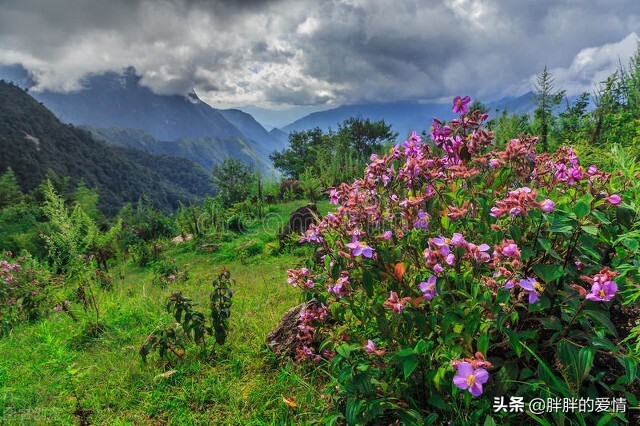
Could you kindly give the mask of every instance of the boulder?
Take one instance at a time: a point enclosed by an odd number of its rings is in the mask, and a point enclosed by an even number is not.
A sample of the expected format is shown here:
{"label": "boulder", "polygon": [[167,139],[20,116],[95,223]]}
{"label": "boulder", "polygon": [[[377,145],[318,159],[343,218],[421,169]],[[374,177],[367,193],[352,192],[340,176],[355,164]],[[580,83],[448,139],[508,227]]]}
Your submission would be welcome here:
{"label": "boulder", "polygon": [[285,356],[294,357],[296,353],[296,349],[298,345],[298,339],[296,338],[298,331],[298,325],[301,312],[302,312],[318,302],[314,299],[308,301],[292,308],[285,313],[281,319],[279,325],[269,333],[266,339],[267,347],[276,354]]}
{"label": "boulder", "polygon": [[289,235],[293,234],[300,235],[306,232],[312,224],[317,224],[319,220],[319,212],[315,204],[307,204],[306,206],[302,206],[291,213],[289,220],[286,226],[280,236],[281,241],[285,240]]}

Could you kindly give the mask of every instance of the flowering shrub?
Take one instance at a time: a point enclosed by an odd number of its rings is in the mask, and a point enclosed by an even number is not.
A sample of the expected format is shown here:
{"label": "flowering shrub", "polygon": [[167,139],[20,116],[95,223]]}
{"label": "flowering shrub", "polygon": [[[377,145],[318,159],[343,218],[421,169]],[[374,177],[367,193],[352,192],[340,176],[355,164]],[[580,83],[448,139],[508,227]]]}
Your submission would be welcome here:
{"label": "flowering shrub", "polygon": [[0,257],[0,336],[9,331],[18,321],[33,320],[41,315],[42,306],[46,298],[45,294],[47,289],[48,274],[41,268],[37,262],[29,256],[16,257],[10,252],[5,252]]}
{"label": "flowering shrub", "polygon": [[[638,245],[637,206],[623,190],[628,183],[620,176],[580,164],[576,151],[565,147],[552,154],[535,152],[537,137],[523,137],[510,141],[502,152],[492,148],[493,134],[482,127],[488,116],[468,109],[469,97],[455,98],[453,111],[460,115],[448,124],[434,119],[429,142],[415,134],[384,156],[373,155],[362,179],[332,189],[330,201],[338,207],[300,240],[318,246],[319,261],[312,258],[304,268],[288,270],[288,282],[319,302],[317,308],[300,316],[298,359],[327,363],[331,385],[327,393],[332,403],[325,422],[366,423],[370,421],[439,424],[449,421],[474,424],[511,415],[492,410],[493,396],[521,396],[526,401],[536,397],[625,396],[624,392],[636,379],[638,355],[626,349],[608,311],[624,289],[637,285]],[[619,363],[621,377],[608,377],[593,366]],[[583,424],[590,413],[549,413],[559,422],[566,416]],[[634,405],[632,392],[625,394]]]}

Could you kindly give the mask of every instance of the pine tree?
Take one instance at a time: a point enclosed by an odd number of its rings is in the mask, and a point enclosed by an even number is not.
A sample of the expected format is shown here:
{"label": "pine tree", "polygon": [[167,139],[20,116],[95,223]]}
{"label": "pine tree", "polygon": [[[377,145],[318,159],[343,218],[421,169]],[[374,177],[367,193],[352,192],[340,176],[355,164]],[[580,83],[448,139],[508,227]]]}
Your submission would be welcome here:
{"label": "pine tree", "polygon": [[565,90],[556,91],[554,83],[556,79],[548,72],[546,66],[542,72],[537,77],[537,83],[534,83],[535,92],[534,97],[537,104],[537,108],[534,112],[534,117],[540,127],[540,137],[544,151],[548,151],[548,135],[554,119],[553,113],[553,109],[561,103],[565,95]]}

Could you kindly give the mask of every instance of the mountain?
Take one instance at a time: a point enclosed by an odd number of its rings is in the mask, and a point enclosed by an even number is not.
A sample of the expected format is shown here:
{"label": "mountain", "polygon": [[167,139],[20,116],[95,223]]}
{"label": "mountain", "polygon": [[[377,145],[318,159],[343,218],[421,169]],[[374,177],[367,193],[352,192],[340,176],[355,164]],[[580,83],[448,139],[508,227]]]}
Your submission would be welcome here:
{"label": "mountain", "polygon": [[[301,118],[282,128],[283,132],[301,131],[319,127],[326,132],[330,128],[336,129],[338,124],[349,118],[358,116],[376,121],[383,120],[392,126],[392,130],[398,133],[399,140],[403,140],[413,130],[419,132],[429,129],[434,117],[448,121],[454,117],[450,103],[443,104],[437,103],[401,102],[403,103],[369,104],[363,104],[345,105],[332,109],[313,113]],[[532,114],[536,107],[532,91],[519,96],[502,98],[485,104],[491,117],[497,117],[505,108],[508,113],[525,114]]]}
{"label": "mountain", "polygon": [[314,112],[316,112],[329,109],[329,107],[323,106],[298,106],[285,109],[271,109],[263,108],[252,105],[247,105],[238,108],[251,115],[264,127],[270,130],[274,128],[281,128],[293,122]]}
{"label": "mountain", "polygon": [[503,98],[486,104],[490,118],[494,118],[501,114],[503,110],[506,110],[508,114],[530,114],[532,117],[536,106],[533,92],[530,91],[522,95],[513,97],[513,96]]}
{"label": "mountain", "polygon": [[[167,155],[190,160],[198,164],[205,170],[210,171],[218,162],[227,157],[233,157],[239,159],[247,164],[265,164],[262,157],[251,148],[244,138],[230,139],[221,141],[213,137],[202,137],[193,139],[187,138],[178,139],[171,141],[159,141],[152,135],[140,129],[125,129],[117,127],[99,128],[88,126],[81,127],[91,132],[98,139],[116,145],[143,150],[156,155]],[[263,172],[267,167],[262,167]]]}
{"label": "mountain", "polygon": [[284,132],[300,131],[318,127],[326,131],[330,128],[336,129],[338,124],[351,117],[357,117],[368,118],[374,121],[383,120],[392,126],[392,130],[399,133],[399,138],[404,138],[413,130],[420,132],[430,127],[433,117],[447,119],[454,118],[449,104],[392,103],[391,103],[389,104],[367,104],[345,105],[329,110],[312,113],[282,128]]}
{"label": "mountain", "polygon": [[[286,143],[274,138],[251,117],[234,110],[222,111],[213,108],[201,100],[193,92],[186,96],[156,94],[141,84],[141,78],[131,66],[120,73],[110,72],[86,76],[82,82],[83,89],[75,92],[61,93],[47,91],[31,93],[63,121],[79,126],[89,126],[94,129],[105,128],[138,129],[150,134],[156,141],[171,142],[161,153],[191,159],[208,169],[228,156],[234,157],[253,164],[268,173],[274,172],[267,155],[274,150],[282,148]],[[20,66],[2,66],[0,70],[0,76],[10,80],[28,83],[28,73]],[[225,115],[234,120],[235,126]]]}
{"label": "mountain", "polygon": [[41,183],[49,170],[62,177],[69,176],[73,184],[82,179],[90,187],[97,188],[100,196],[99,207],[105,214],[115,214],[125,203],[137,201],[142,195],[146,195],[155,207],[167,210],[177,208],[180,202],[187,203],[212,189],[204,180],[209,175],[194,165],[181,164],[181,173],[193,172],[192,176],[179,178],[173,174],[170,182],[168,171],[171,161],[183,161],[182,159],[152,158],[150,154],[111,148],[108,144],[94,139],[88,132],[63,123],[52,113],[22,89],[0,80],[0,150],[4,153],[0,157],[0,174],[10,167],[14,170],[23,191],[29,191]]}
{"label": "mountain", "polygon": [[255,151],[264,158],[268,158],[268,155],[274,151],[283,149],[287,145],[288,139],[286,135],[283,139],[281,134],[268,132],[252,115],[237,109],[227,109],[225,110],[218,110],[228,121],[241,131],[246,140],[255,142],[252,145]]}

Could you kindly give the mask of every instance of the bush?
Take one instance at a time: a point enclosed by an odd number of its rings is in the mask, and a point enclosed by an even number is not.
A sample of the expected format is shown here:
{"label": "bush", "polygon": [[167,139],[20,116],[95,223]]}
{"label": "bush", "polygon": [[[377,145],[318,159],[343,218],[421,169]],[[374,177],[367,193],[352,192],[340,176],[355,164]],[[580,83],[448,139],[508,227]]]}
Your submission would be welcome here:
{"label": "bush", "polygon": [[10,331],[14,325],[23,321],[35,320],[41,316],[46,299],[50,277],[48,271],[39,265],[37,261],[28,255],[15,258],[11,252],[5,252],[0,257],[0,336]]}
{"label": "bush", "polygon": [[[344,419],[348,424],[381,423],[439,424],[454,420],[464,424],[493,424],[494,419],[507,418],[512,414],[492,409],[493,399],[505,396],[522,397],[526,403],[534,398],[626,397],[634,405],[633,392],[625,393],[636,380],[638,354],[624,344],[611,310],[621,293],[637,287],[639,239],[636,198],[629,192],[617,192],[630,186],[624,173],[609,174],[592,165],[585,169],[573,148],[563,148],[552,154],[535,155],[537,138],[512,139],[503,151],[492,150],[493,134],[482,128],[487,116],[477,111],[468,114],[468,97],[454,100],[454,112],[461,115],[447,125],[434,119],[430,143],[424,143],[416,133],[384,157],[373,156],[363,178],[332,190],[331,202],[339,207],[302,239],[319,246],[320,260],[310,259],[306,268],[289,270],[289,283],[302,289],[308,298],[318,300],[318,306],[300,315],[298,359],[327,363],[330,405],[325,421],[331,423]],[[527,415],[544,422],[594,423],[611,415],[602,413],[558,412]],[[597,369],[617,363],[619,368]]]}

